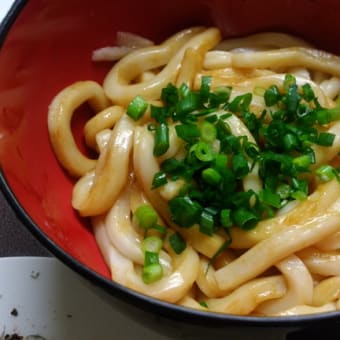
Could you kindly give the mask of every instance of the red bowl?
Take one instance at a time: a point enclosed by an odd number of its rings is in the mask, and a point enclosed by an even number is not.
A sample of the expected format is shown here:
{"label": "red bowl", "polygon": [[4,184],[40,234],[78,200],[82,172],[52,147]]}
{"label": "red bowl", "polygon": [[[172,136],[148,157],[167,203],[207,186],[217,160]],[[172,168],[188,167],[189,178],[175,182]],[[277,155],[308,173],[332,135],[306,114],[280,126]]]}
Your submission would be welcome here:
{"label": "red bowl", "polygon": [[[214,25],[220,28],[225,37],[233,37],[261,31],[282,31],[295,34],[313,43],[320,48],[340,54],[340,19],[340,2],[336,0],[267,1],[263,0],[208,0],[137,1],[81,0],[38,0],[26,1],[18,0],[2,25],[0,32],[1,51],[0,57],[0,181],[2,190],[16,212],[31,232],[42,242],[45,247],[70,267],[95,285],[97,290],[125,302],[121,307],[139,316],[138,310],[143,310],[143,321],[147,314],[151,327],[156,327],[152,315],[158,315],[162,320],[161,325],[168,327],[172,321],[180,323],[180,330],[190,329],[189,334],[196,339],[206,336],[242,334],[243,339],[248,339],[247,334],[272,334],[280,335],[299,329],[316,335],[319,329],[340,327],[340,313],[334,313],[310,316],[275,318],[241,317],[200,312],[158,301],[127,289],[111,281],[108,269],[98,248],[87,221],[79,217],[71,206],[71,196],[74,180],[65,173],[57,161],[50,145],[47,127],[47,108],[53,97],[64,87],[76,81],[90,79],[101,82],[111,65],[107,63],[95,64],[91,62],[91,53],[94,49],[114,43],[115,32],[119,30],[137,33],[158,42],[182,28],[194,25]],[[76,132],[81,123],[81,118],[74,122]],[[293,332],[290,339],[295,339]]]}

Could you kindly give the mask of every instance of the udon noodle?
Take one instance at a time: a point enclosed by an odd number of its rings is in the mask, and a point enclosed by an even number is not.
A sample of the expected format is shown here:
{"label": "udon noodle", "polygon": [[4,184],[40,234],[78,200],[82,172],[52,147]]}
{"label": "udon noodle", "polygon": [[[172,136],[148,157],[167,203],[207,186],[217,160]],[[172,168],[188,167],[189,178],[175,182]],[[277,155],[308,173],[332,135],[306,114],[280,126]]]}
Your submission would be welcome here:
{"label": "udon noodle", "polygon": [[[169,212],[168,202],[180,192],[184,180],[179,178],[157,188],[153,187],[154,175],[159,173],[163,162],[169,158],[181,160],[187,151],[182,140],[176,134],[176,122],[168,121],[170,146],[160,155],[153,154],[155,120],[149,106],[139,119],[133,119],[127,114],[128,106],[137,96],[146,102],[162,108],[162,90],[171,84],[178,89],[184,84],[187,90],[200,91],[203,79],[209,79],[210,92],[225,87],[231,89],[230,101],[247,93],[253,94],[249,109],[258,119],[267,108],[263,93],[274,84],[282,92],[287,75],[291,75],[299,88],[308,83],[320,106],[326,109],[337,109],[340,90],[340,57],[317,49],[301,39],[282,33],[262,33],[236,39],[223,40],[218,28],[192,27],[175,34],[160,44],[132,35],[120,34],[120,46],[108,47],[94,52],[93,61],[115,60],[102,85],[90,80],[76,82],[63,89],[53,100],[49,108],[48,123],[50,138],[56,157],[69,174],[77,179],[73,190],[72,205],[82,216],[91,218],[94,235],[114,281],[144,294],[169,302],[206,311],[243,315],[268,316],[293,315],[333,311],[340,308],[340,184],[336,176],[323,181],[316,175],[316,170],[326,163],[336,169],[339,163],[340,139],[340,121],[335,120],[323,124],[320,129],[334,138],[330,146],[314,144],[310,146],[315,157],[306,176],[309,182],[307,197],[290,200],[248,230],[231,225],[226,232],[219,229],[212,234],[201,232],[198,224],[183,228],[178,225]],[[153,282],[145,282],[141,274],[146,261],[142,245],[147,232],[136,223],[135,212],[142,206],[151,206],[157,213],[157,227],[147,234],[162,240],[158,255],[163,274]],[[99,155],[96,159],[89,158],[79,149],[71,129],[71,122],[74,111],[87,101],[95,115],[84,126],[84,139],[87,146]],[[258,142],[238,113],[230,113],[223,118],[233,136],[245,136],[254,146]],[[243,191],[260,192],[264,185],[260,177],[258,164],[253,164],[248,174],[240,181]],[[170,235],[179,234],[185,242],[184,250],[177,251],[171,246]]]}

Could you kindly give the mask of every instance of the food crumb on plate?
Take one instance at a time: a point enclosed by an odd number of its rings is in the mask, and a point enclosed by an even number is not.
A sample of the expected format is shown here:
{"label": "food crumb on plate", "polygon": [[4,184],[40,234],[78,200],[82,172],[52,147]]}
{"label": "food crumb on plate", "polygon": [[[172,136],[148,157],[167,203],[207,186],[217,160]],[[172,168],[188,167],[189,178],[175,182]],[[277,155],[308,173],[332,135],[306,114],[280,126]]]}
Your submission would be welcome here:
{"label": "food crumb on plate", "polygon": [[18,317],[18,313],[19,314],[17,309],[15,308],[13,308],[10,313],[11,315],[16,317],[17,315]]}
{"label": "food crumb on plate", "polygon": [[21,336],[19,334],[15,333],[11,334],[4,334],[0,335],[0,340],[45,340],[47,339],[39,335],[35,335]]}
{"label": "food crumb on plate", "polygon": [[5,334],[3,338],[5,340],[23,340],[23,337],[17,334],[18,333],[15,333],[11,334]]}
{"label": "food crumb on plate", "polygon": [[40,272],[38,271],[32,270],[30,276],[31,278],[36,279],[40,276]]}

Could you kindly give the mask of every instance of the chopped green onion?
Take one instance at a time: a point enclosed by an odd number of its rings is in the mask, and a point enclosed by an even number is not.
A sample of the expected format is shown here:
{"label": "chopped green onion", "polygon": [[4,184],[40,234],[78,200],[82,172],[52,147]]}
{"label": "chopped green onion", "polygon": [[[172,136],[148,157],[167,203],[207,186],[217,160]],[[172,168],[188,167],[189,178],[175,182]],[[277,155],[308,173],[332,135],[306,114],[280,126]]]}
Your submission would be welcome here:
{"label": "chopped green onion", "polygon": [[207,211],[205,210],[203,210],[200,217],[199,227],[201,232],[210,236],[213,234],[214,230],[214,216]]}
{"label": "chopped green onion", "polygon": [[291,193],[291,197],[297,200],[303,200],[307,197],[308,193],[308,181],[303,179],[292,178],[292,188],[295,190]]}
{"label": "chopped green onion", "polygon": [[247,94],[237,96],[229,103],[228,108],[230,111],[234,112],[238,112],[247,111],[251,102],[252,98],[252,94],[250,93],[245,93]]}
{"label": "chopped green onion", "polygon": [[184,83],[182,83],[178,89],[179,95],[183,98],[187,97],[191,92],[191,91],[188,85]]}
{"label": "chopped green onion", "polygon": [[291,186],[287,184],[283,183],[282,184],[278,186],[276,190],[276,194],[278,194],[282,200],[286,199],[290,196],[291,190]]}
{"label": "chopped green onion", "polygon": [[167,231],[167,228],[158,224],[155,224],[152,228],[152,229],[157,231],[162,234],[165,235]]}
{"label": "chopped green onion", "polygon": [[176,114],[180,117],[193,111],[194,111],[199,108],[201,103],[201,99],[197,93],[189,92],[184,95],[184,97],[177,103],[176,108]]}
{"label": "chopped green onion", "polygon": [[[170,84],[162,90],[161,98],[164,105],[159,107],[151,105],[151,116],[154,120],[148,127],[155,135],[154,152],[155,157],[163,155],[169,148],[169,125],[174,125],[178,136],[184,144],[176,155],[166,159],[160,164],[160,171],[153,175],[152,189],[166,185],[171,181],[181,181],[181,187],[169,198],[168,205],[171,220],[180,227],[187,228],[198,225],[199,231],[210,236],[218,230],[222,230],[228,234],[227,247],[231,242],[229,228],[233,226],[248,230],[254,227],[260,220],[274,216],[275,211],[281,208],[291,200],[303,200],[308,196],[310,188],[310,175],[318,176],[322,182],[336,178],[340,180],[338,170],[326,165],[315,170],[311,166],[317,162],[313,145],[333,146],[335,135],[326,131],[324,125],[340,120],[340,106],[328,109],[321,106],[309,83],[300,86],[293,75],[286,74],[282,86],[274,84],[265,88],[255,86],[254,94],[263,97],[266,106],[262,112],[251,112],[252,93],[241,94],[230,99],[232,87],[221,87],[211,90],[211,76],[202,76],[199,90],[192,89],[185,83],[178,87]],[[263,186],[258,192],[243,189],[243,180],[249,173],[256,170]],[[233,133],[228,119],[234,115],[243,122],[254,138],[251,142],[247,136]],[[169,236],[170,245],[177,254],[187,247],[184,239],[177,233]],[[146,224],[147,228],[159,229],[163,238],[168,230],[154,222]]]}
{"label": "chopped green onion", "polygon": [[160,280],[163,276],[163,269],[161,265],[162,264],[156,263],[145,266],[144,266],[142,270],[142,279],[144,283],[149,284],[153,283]]}
{"label": "chopped green onion", "polygon": [[214,91],[210,93],[210,99],[209,97],[210,103],[210,105],[213,107],[217,107],[221,104],[226,103],[229,99],[231,94],[232,88],[229,86],[222,86],[215,88],[215,90]]}
{"label": "chopped green onion", "polygon": [[161,250],[163,242],[161,238],[157,236],[149,236],[145,238],[144,238],[142,242],[142,249],[144,253],[148,252],[157,253]]}
{"label": "chopped green onion", "polygon": [[326,132],[321,132],[319,135],[317,144],[323,146],[328,146],[326,147],[332,146],[335,138],[335,134]]}
{"label": "chopped green onion", "polygon": [[212,161],[214,157],[212,151],[211,147],[207,144],[203,142],[198,142],[191,147],[190,152],[193,152],[198,160],[202,161],[203,162],[208,162]]}
{"label": "chopped green onion", "polygon": [[187,196],[179,196],[169,201],[169,207],[170,213],[172,220],[180,226],[186,228],[190,227],[196,223],[198,223],[202,209],[199,203],[196,202]]}
{"label": "chopped green onion", "polygon": [[286,74],[283,82],[283,88],[285,93],[288,93],[290,87],[296,85],[296,79],[293,75],[289,74]]}
{"label": "chopped green onion", "polygon": [[159,252],[147,251],[145,251],[144,254],[144,266],[146,267],[150,265],[157,264],[159,263]]}
{"label": "chopped green onion", "polygon": [[205,142],[210,143],[216,140],[217,132],[216,127],[211,123],[207,121],[204,121],[199,127],[201,140],[202,139]]}
{"label": "chopped green onion", "polygon": [[316,170],[316,174],[320,179],[321,181],[326,182],[331,180],[335,178],[337,173],[336,174],[336,170],[330,165],[322,165]]}
{"label": "chopped green onion", "polygon": [[244,156],[244,155],[240,154],[235,154],[232,159],[232,166],[233,170],[237,177],[237,178],[241,178],[248,174],[250,170],[249,167],[248,162]]}
{"label": "chopped green onion", "polygon": [[185,166],[183,162],[174,158],[168,158],[161,163],[161,170],[165,172],[172,175],[177,175],[183,173],[185,170]]}
{"label": "chopped green onion", "polygon": [[169,129],[167,124],[166,123],[162,123],[156,128],[155,132],[154,143],[153,155],[157,157],[163,155],[168,149],[170,144],[169,139]]}
{"label": "chopped green onion", "polygon": [[180,124],[175,126],[175,131],[176,129],[177,136],[185,141],[190,144],[194,143],[200,136],[200,131],[197,125],[193,124]]}
{"label": "chopped green onion", "polygon": [[200,93],[202,100],[206,100],[209,96],[210,92],[211,80],[211,76],[202,76],[201,81]]}
{"label": "chopped green onion", "polygon": [[164,185],[167,183],[167,176],[165,172],[163,171],[158,171],[160,172],[155,173],[153,178],[152,185],[152,189],[154,189]]}
{"label": "chopped green onion", "polygon": [[[154,105],[151,104],[150,107],[151,117],[157,121],[159,123],[164,123],[169,114],[167,110],[167,108]],[[150,123],[148,127],[150,131],[154,131],[155,130],[157,126],[154,125]]]}
{"label": "chopped green onion", "polygon": [[179,95],[177,87],[170,83],[170,84],[167,85],[167,87],[163,88],[161,92],[161,98],[164,103],[170,106],[172,106],[176,105],[179,99]]}
{"label": "chopped green onion", "polygon": [[202,307],[207,308],[208,308],[208,306],[206,302],[204,301],[199,301],[199,303]]}
{"label": "chopped green onion", "polygon": [[268,205],[278,209],[281,207],[281,199],[280,195],[269,190],[265,189],[264,189],[259,192],[259,196],[262,202],[263,202]]}
{"label": "chopped green onion", "polygon": [[321,108],[316,111],[316,120],[322,125],[330,123],[330,122],[340,120],[340,107],[336,107],[329,109]]}
{"label": "chopped green onion", "polygon": [[134,214],[136,218],[137,222],[140,227],[144,229],[148,229],[152,227],[157,223],[158,217],[157,212],[149,205],[145,204],[140,206],[135,210]]}
{"label": "chopped green onion", "polygon": [[300,99],[300,96],[298,92],[298,88],[296,84],[292,85],[290,85],[288,91],[286,95],[285,100],[287,107],[287,112],[291,114],[296,112],[297,110]]}
{"label": "chopped green onion", "polygon": [[130,102],[127,108],[127,115],[131,117],[132,119],[136,121],[142,117],[146,111],[148,107],[148,103],[139,95],[138,95]]}
{"label": "chopped green onion", "polygon": [[315,95],[311,86],[309,83],[307,83],[303,85],[302,86],[303,95],[302,93],[303,100],[304,99],[308,102],[309,102],[315,99]]}
{"label": "chopped green onion", "polygon": [[231,216],[231,209],[222,209],[220,213],[220,215],[221,223],[224,228],[228,228],[232,226],[233,224]]}
{"label": "chopped green onion", "polygon": [[294,191],[291,195],[292,198],[296,200],[301,201],[305,200],[307,196],[306,192],[299,190],[295,190],[297,191]]}
{"label": "chopped green onion", "polygon": [[205,121],[207,121],[213,124],[214,122],[215,124],[218,119],[218,116],[216,114],[212,114],[208,116],[205,118]]}
{"label": "chopped green onion", "polygon": [[264,96],[265,104],[268,106],[272,106],[278,103],[278,102],[281,98],[282,97],[278,87],[276,85],[272,85],[265,91]]}
{"label": "chopped green onion", "polygon": [[330,110],[326,109],[321,109],[316,112],[316,120],[317,120],[319,124],[323,125],[328,124],[332,121],[331,113]]}
{"label": "chopped green onion", "polygon": [[298,139],[295,135],[291,133],[287,133],[287,134],[283,136],[283,143],[285,150],[289,150],[287,151],[294,150],[298,145]]}
{"label": "chopped green onion", "polygon": [[254,143],[247,141],[245,142],[244,143],[244,148],[245,152],[250,158],[255,159],[259,156],[260,151],[258,145]]}
{"label": "chopped green onion", "polygon": [[202,177],[205,182],[212,185],[217,185],[222,179],[222,177],[218,171],[212,168],[207,168],[202,171]]}
{"label": "chopped green onion", "polygon": [[217,138],[221,140],[223,140],[225,136],[229,136],[231,133],[231,129],[227,122],[223,121],[222,119],[218,119],[215,125],[217,132]]}
{"label": "chopped green onion", "polygon": [[181,254],[186,248],[186,243],[182,236],[177,232],[170,235],[169,240],[169,242],[172,248],[175,252],[177,254]]}
{"label": "chopped green onion", "polygon": [[159,258],[159,253],[162,247],[163,242],[159,237],[155,236],[147,236],[142,242],[142,250],[144,253],[144,265],[142,271],[142,278],[144,283],[149,284],[155,282],[159,280],[163,277],[163,269],[160,263]]}
{"label": "chopped green onion", "polygon": [[305,155],[302,155],[293,159],[293,164],[299,169],[307,169],[311,164],[311,158],[309,154]]}
{"label": "chopped green onion", "polygon": [[245,230],[249,230],[255,227],[258,221],[258,217],[252,212],[250,210],[243,207],[240,207],[235,210],[233,214],[233,218],[235,222],[235,224]]}
{"label": "chopped green onion", "polygon": [[220,154],[215,155],[214,162],[214,168],[219,172],[224,172],[227,166],[228,162],[228,156],[224,154],[220,153]]}
{"label": "chopped green onion", "polygon": [[242,191],[236,192],[234,196],[231,199],[232,202],[235,207],[244,207],[248,210],[250,206],[250,201],[253,196],[255,196],[255,192],[252,190],[248,190],[246,191]]}

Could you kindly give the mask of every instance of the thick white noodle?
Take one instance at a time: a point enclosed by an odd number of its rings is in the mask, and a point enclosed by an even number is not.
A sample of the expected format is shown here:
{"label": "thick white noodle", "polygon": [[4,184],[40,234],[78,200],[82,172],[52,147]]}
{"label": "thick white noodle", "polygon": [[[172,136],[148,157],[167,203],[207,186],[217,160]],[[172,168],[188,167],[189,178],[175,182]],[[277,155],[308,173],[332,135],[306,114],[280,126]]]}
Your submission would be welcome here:
{"label": "thick white noodle", "polygon": [[132,149],[133,143],[134,125],[132,121],[128,116],[124,116],[118,122],[113,129],[110,139],[106,148],[100,155],[94,172],[94,176],[90,178],[86,175],[76,183],[73,190],[72,203],[73,207],[78,210],[81,215],[86,216],[92,216],[102,214],[106,212],[110,209],[117,198],[120,192],[128,180],[130,157]]}
{"label": "thick white noodle", "polygon": [[[187,48],[192,48],[198,51],[203,48],[202,52],[211,48],[220,40],[220,32],[216,28],[206,29],[202,31],[202,28],[194,28],[183,31],[172,37],[160,45],[149,47],[132,52],[115,64],[104,80],[103,86],[106,94],[114,103],[118,104],[127,105],[135,96],[140,95],[149,100],[158,99],[162,88],[166,87],[170,82],[174,83],[184,54]],[[156,76],[149,81],[142,83],[134,84],[133,81],[140,74],[146,71],[165,66]]]}
{"label": "thick white noodle", "polygon": [[224,297],[212,299],[207,299],[206,302],[210,310],[218,312],[242,315],[249,315],[257,306],[257,305],[265,301],[282,297],[286,292],[286,288],[285,281],[282,276],[271,276],[264,278],[258,278],[250,281],[238,287],[232,292]]}
{"label": "thick white noodle", "polygon": [[83,103],[88,102],[95,112],[100,111],[109,106],[109,102],[105,95],[101,86],[93,81],[77,82],[65,88],[54,98],[49,107],[48,116],[48,127],[51,143],[57,158],[62,165],[72,176],[79,177],[85,174],[96,166],[96,160],[91,159],[83,154],[78,147],[73,135],[71,127],[71,121],[76,109],[80,107]]}
{"label": "thick white noodle", "polygon": [[259,275],[289,254],[292,254],[311,245],[340,230],[340,225],[339,221],[340,215],[340,199],[338,199],[323,214],[312,218],[294,225],[289,226],[273,235],[269,238],[258,243],[243,254],[230,264],[216,271],[216,277],[218,284],[221,289],[234,289],[239,285]]}
{"label": "thick white noodle", "polygon": [[279,313],[280,311],[289,309],[294,307],[297,305],[311,305],[313,298],[313,279],[310,273],[302,261],[296,255],[291,255],[274,265],[281,271],[286,281],[287,287],[287,292],[283,297],[267,301],[261,304],[255,311],[265,315],[271,315]]}
{"label": "thick white noodle", "polygon": [[196,278],[198,269],[199,259],[197,253],[189,246],[179,255],[173,256],[173,271],[168,275],[162,277],[159,281],[149,284],[145,284],[142,279],[140,271],[136,269],[133,262],[125,257],[110,243],[105,227],[105,223],[102,217],[93,218],[94,233],[98,244],[111,271],[113,280],[127,287],[147,295],[166,301],[174,303],[183,298],[191,288]]}

